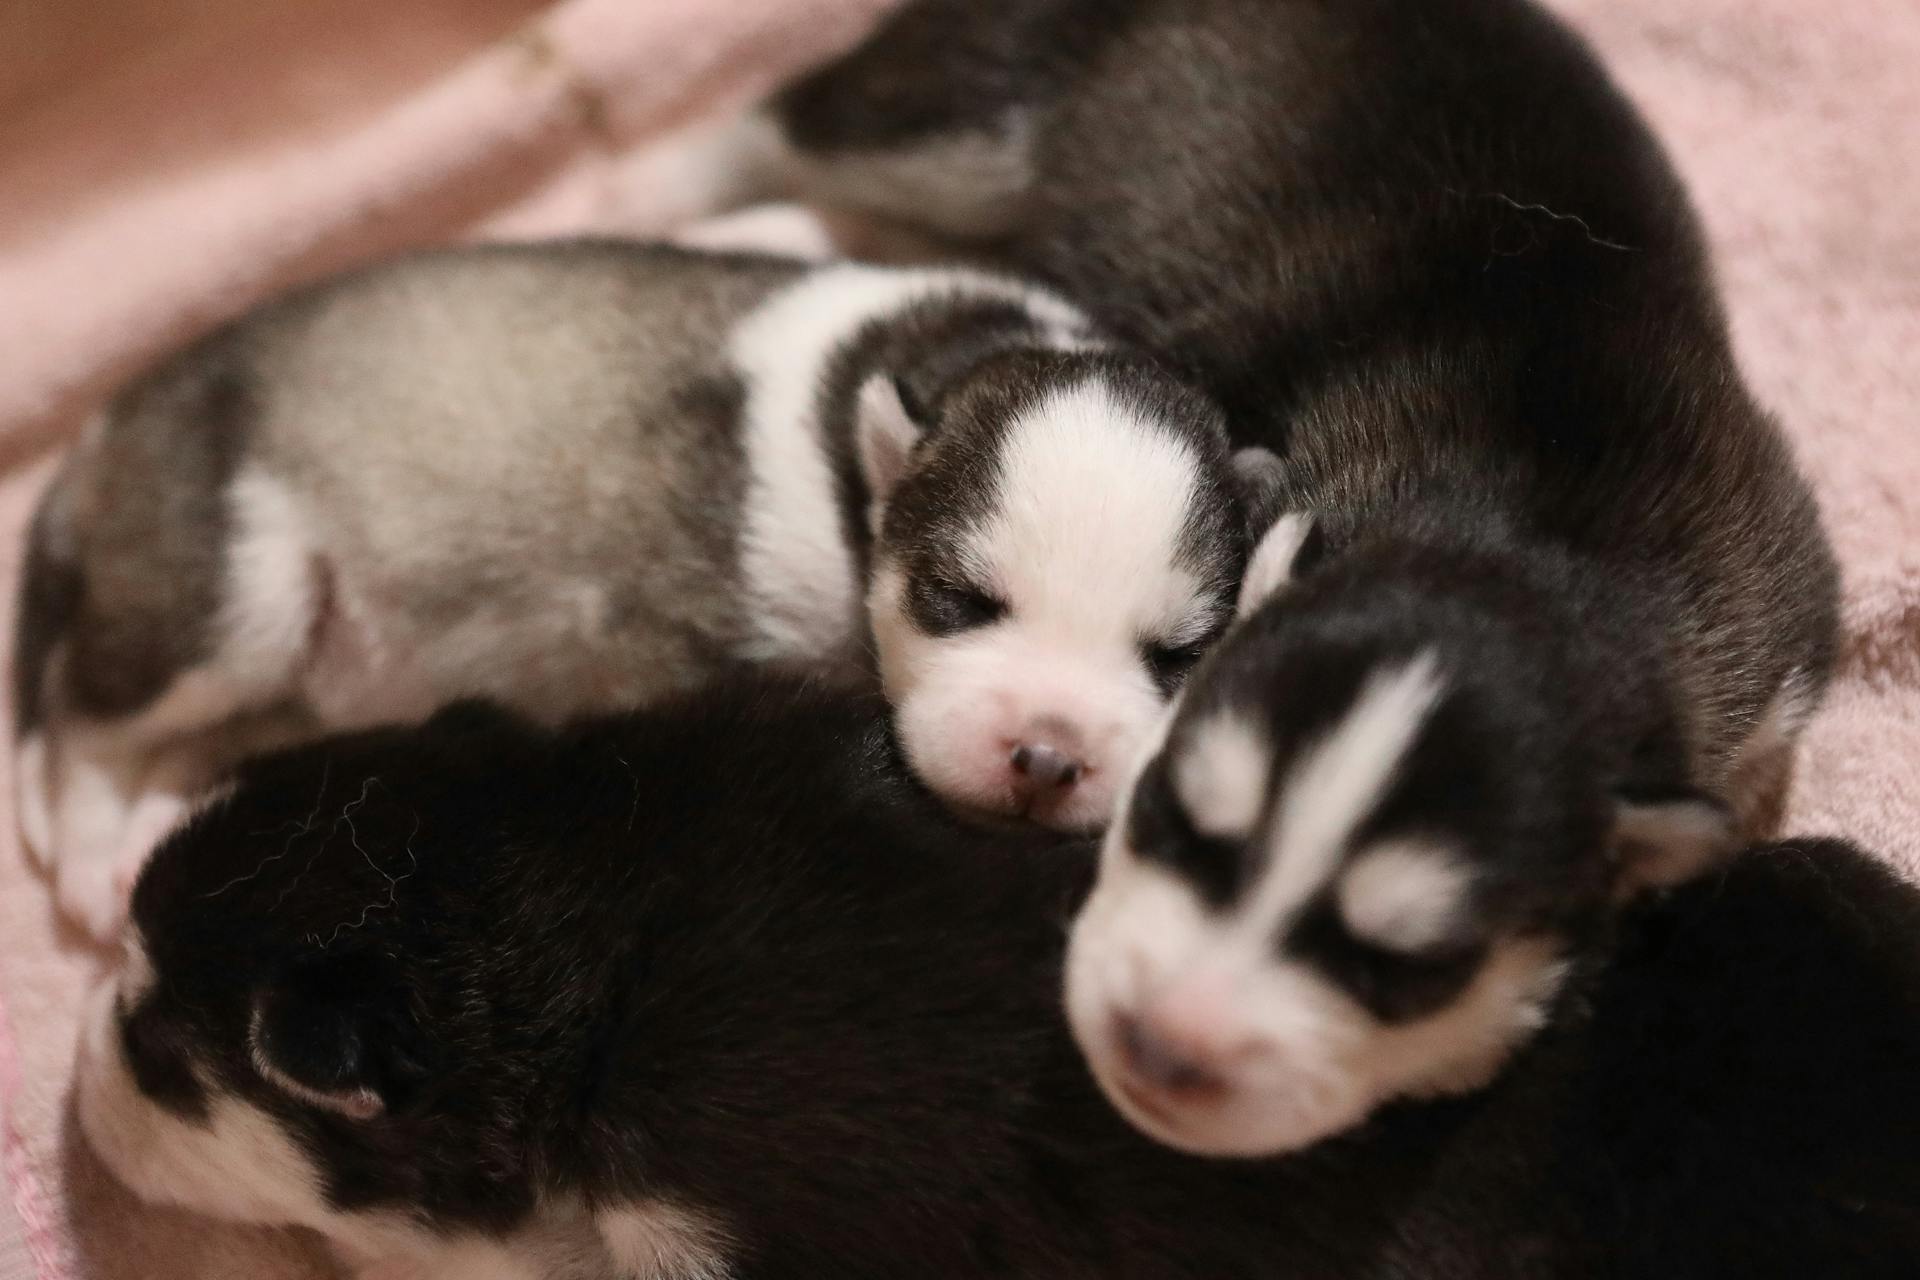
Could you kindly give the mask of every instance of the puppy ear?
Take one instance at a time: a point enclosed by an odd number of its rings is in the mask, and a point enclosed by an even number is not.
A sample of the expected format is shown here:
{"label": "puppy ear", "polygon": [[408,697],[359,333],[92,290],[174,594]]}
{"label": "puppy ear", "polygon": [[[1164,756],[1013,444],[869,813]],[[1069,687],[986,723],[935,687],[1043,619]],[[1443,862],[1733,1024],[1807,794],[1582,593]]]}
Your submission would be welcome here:
{"label": "puppy ear", "polygon": [[1236,605],[1236,617],[1244,618],[1255,611],[1287,582],[1308,568],[1318,558],[1321,540],[1318,519],[1311,513],[1297,512],[1283,515],[1276,520],[1257,545],[1248,563]]}
{"label": "puppy ear", "polygon": [[1285,466],[1277,455],[1264,447],[1250,446],[1235,450],[1231,462],[1238,494],[1248,530],[1254,532],[1267,529],[1280,514],[1285,495]]}
{"label": "puppy ear", "polygon": [[918,405],[902,381],[886,374],[875,374],[860,387],[856,407],[856,443],[862,475],[867,487],[870,510],[877,513],[907,470],[909,456],[925,431],[924,408]]}
{"label": "puppy ear", "polygon": [[370,1120],[387,1112],[410,1085],[425,1076],[417,1049],[417,1032],[405,1007],[405,998],[385,960],[370,955],[321,954],[305,957],[286,966],[257,993],[251,1015],[248,1047],[253,1067],[264,1081],[297,1101],[358,1121]]}
{"label": "puppy ear", "polygon": [[1616,896],[1625,900],[1643,891],[1680,884],[1722,863],[1735,852],[1740,841],[1729,809],[1712,798],[1694,791],[1654,797],[1623,795],[1618,800],[1612,836],[1613,851],[1617,867]]}

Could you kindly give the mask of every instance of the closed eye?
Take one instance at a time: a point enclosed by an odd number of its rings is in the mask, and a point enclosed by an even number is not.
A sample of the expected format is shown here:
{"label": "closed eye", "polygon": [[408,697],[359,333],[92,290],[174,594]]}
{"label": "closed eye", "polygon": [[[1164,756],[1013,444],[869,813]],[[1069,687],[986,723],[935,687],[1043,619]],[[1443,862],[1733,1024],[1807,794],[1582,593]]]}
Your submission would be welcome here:
{"label": "closed eye", "polygon": [[915,614],[923,629],[933,635],[950,635],[990,625],[1006,616],[1009,608],[1004,601],[990,592],[970,584],[930,580],[923,583],[915,593]]}
{"label": "closed eye", "polygon": [[1183,644],[1148,643],[1142,647],[1142,659],[1148,671],[1163,694],[1170,694],[1184,679],[1205,652],[1207,641]]}

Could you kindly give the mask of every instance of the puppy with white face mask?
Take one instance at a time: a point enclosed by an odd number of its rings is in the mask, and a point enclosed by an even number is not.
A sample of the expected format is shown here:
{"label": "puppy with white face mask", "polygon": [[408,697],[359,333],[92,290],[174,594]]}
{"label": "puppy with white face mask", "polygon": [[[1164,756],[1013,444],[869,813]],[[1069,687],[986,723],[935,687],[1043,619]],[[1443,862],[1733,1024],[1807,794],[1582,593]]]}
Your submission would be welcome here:
{"label": "puppy with white face mask", "polygon": [[1531,1031],[1573,942],[1606,919],[1611,898],[1709,870],[1766,821],[1836,655],[1837,577],[1814,499],[1779,429],[1743,384],[1699,225],[1658,141],[1575,33],[1528,0],[1281,0],[913,0],[846,56],[785,89],[731,136],[740,164],[780,190],[913,227],[1058,287],[1116,333],[1163,356],[1223,405],[1234,439],[1280,453],[1279,523],[1249,570],[1248,618],[1205,662],[1110,832],[1100,884],[1077,924],[1067,992],[1082,1045],[1117,1105],[1155,1137],[1204,1153],[1292,1150],[1354,1124],[1390,1099],[1484,1084]]}
{"label": "puppy with white face mask", "polygon": [[487,696],[549,723],[591,710],[635,705],[742,664],[876,666],[896,706],[905,754],[933,789],[964,808],[1084,830],[1105,820],[1119,775],[1190,658],[1223,627],[1246,552],[1239,493],[1262,457],[1230,458],[1216,410],[1147,360],[1112,347],[1053,295],[1006,278],[965,270],[894,270],[606,242],[443,251],[404,259],[271,303],[134,381],[90,427],[44,500],[32,533],[15,654],[19,787],[27,843],[54,866],[60,904],[98,935],[113,931],[139,858],[221,769],[246,752],[331,729],[414,719],[460,696]]}

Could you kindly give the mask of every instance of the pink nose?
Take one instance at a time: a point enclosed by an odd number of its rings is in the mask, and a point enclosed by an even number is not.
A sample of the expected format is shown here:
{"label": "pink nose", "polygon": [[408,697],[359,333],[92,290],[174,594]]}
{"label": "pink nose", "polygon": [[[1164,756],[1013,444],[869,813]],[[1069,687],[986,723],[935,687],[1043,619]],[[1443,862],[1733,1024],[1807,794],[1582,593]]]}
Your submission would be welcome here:
{"label": "pink nose", "polygon": [[1121,1014],[1116,1017],[1115,1034],[1127,1071],[1140,1083],[1155,1091],[1178,1096],[1187,1101],[1204,1101],[1216,1098],[1227,1091],[1229,1084],[1211,1060],[1213,1055],[1199,1046],[1188,1043],[1137,1017]]}

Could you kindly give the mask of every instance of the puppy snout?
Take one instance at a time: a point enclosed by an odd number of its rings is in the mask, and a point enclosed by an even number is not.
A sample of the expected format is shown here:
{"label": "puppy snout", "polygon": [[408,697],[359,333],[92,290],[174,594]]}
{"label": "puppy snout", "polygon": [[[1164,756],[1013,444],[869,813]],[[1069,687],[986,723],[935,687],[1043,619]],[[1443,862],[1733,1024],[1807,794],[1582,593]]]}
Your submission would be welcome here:
{"label": "puppy snout", "polygon": [[1085,766],[1076,756],[1064,748],[1044,739],[1016,743],[1011,750],[1009,760],[1018,786],[1036,793],[1063,790],[1072,786],[1085,771]]}
{"label": "puppy snout", "polygon": [[1157,1092],[1174,1095],[1188,1101],[1204,1101],[1225,1094],[1229,1084],[1209,1049],[1133,1015],[1118,1015],[1114,1034],[1128,1072],[1137,1082]]}
{"label": "puppy snout", "polygon": [[1053,719],[1037,719],[1015,736],[1008,749],[1009,779],[1016,796],[1032,804],[1041,805],[1061,799],[1083,780],[1089,770],[1081,737],[1069,726]]}

